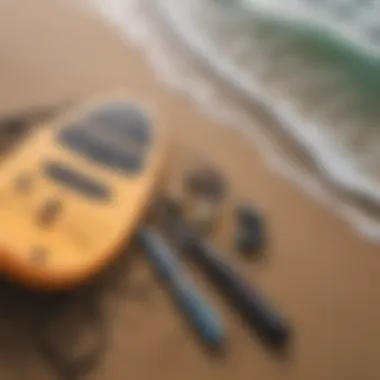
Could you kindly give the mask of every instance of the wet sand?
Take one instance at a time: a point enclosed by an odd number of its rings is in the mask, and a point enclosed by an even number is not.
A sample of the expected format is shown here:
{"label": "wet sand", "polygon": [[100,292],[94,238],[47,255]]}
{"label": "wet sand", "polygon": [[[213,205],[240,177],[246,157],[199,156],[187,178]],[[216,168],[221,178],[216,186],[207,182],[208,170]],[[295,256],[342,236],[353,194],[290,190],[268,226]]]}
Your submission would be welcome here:
{"label": "wet sand", "polygon": [[[239,379],[288,380],[376,380],[380,373],[379,351],[380,331],[377,324],[380,319],[380,303],[378,297],[380,262],[378,248],[354,234],[347,224],[291,184],[275,176],[264,164],[259,154],[234,131],[219,125],[184,97],[167,89],[155,75],[142,53],[124,43],[93,16],[78,13],[73,6],[56,1],[37,0],[17,2],[6,1],[1,4],[0,41],[2,56],[0,62],[1,82],[0,115],[4,117],[72,101],[76,98],[117,88],[126,88],[134,100],[154,105],[172,133],[173,154],[177,155],[173,169],[175,179],[197,155],[206,160],[221,171],[229,183],[231,194],[225,208],[225,219],[216,243],[273,301],[291,321],[295,333],[289,360],[278,360],[269,354],[216,296],[215,303],[224,313],[230,339],[228,353],[222,361],[212,358],[203,351],[186,328],[183,319],[175,313],[170,301],[158,284],[150,302],[120,301],[111,297],[105,298],[110,343],[103,361],[87,379],[192,380],[196,378],[226,380],[235,377]],[[33,349],[26,328],[19,323],[15,310],[11,321],[6,312],[0,320],[0,330],[3,358],[0,362],[0,377],[8,379],[26,378],[40,380],[56,378]],[[235,200],[249,201],[262,209],[268,219],[269,245],[266,261],[241,263],[231,248],[231,209]],[[150,273],[141,260],[133,270],[133,276],[150,278]]]}

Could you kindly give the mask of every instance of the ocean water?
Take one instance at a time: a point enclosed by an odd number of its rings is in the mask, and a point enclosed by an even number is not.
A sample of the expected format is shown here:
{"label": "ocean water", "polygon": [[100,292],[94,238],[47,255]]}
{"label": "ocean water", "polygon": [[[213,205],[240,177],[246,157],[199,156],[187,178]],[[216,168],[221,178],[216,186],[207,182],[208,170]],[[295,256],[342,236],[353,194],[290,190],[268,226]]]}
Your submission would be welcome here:
{"label": "ocean water", "polygon": [[240,0],[242,4],[252,11],[267,16],[296,24],[303,24],[308,27],[312,26],[326,30],[330,33],[335,34],[335,36],[365,53],[380,56],[380,1],[376,0],[292,0],[285,1],[273,0]]}
{"label": "ocean water", "polygon": [[[234,130],[260,151],[268,166],[278,174],[294,182],[314,198],[349,222],[354,231],[369,239],[380,240],[380,114],[376,103],[380,90],[377,61],[355,50],[344,49],[338,44],[321,43],[316,34],[300,35],[299,31],[275,22],[253,6],[260,1],[245,0],[87,0],[86,5],[102,15],[107,23],[143,50],[166,85],[185,94],[205,111]],[[277,0],[272,0],[266,4],[278,4]]]}

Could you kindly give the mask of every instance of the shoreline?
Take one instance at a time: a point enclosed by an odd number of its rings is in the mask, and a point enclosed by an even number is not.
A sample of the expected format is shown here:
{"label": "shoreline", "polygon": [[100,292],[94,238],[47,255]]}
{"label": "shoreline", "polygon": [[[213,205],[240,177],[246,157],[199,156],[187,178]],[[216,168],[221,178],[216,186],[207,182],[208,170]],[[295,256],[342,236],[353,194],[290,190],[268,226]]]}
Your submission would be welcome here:
{"label": "shoreline", "polygon": [[[202,52],[195,50],[194,41],[184,41],[184,34],[175,35],[180,29],[173,30],[178,24],[170,24],[169,19],[158,19],[163,17],[162,5],[150,3],[147,8],[132,1],[120,1],[112,3],[117,6],[114,10],[102,8],[102,12],[110,11],[107,22],[120,31],[120,27],[138,48],[143,48],[159,75],[164,75],[168,85],[176,90],[186,94],[206,111],[221,121],[231,125],[237,132],[250,139],[264,157],[269,167],[283,177],[294,182],[313,197],[335,209],[338,214],[349,222],[358,233],[376,241],[380,241],[380,189],[366,186],[366,182],[360,182],[353,172],[348,177],[337,174],[338,166],[331,172],[331,162],[340,159],[337,155],[333,157],[323,156],[328,153],[323,144],[310,150],[311,145],[304,144],[312,135],[305,139],[296,136],[302,129],[301,125],[290,120],[286,122],[268,106],[272,103],[261,99],[257,92],[253,94],[247,93],[226,71],[213,71],[216,62],[220,62],[220,57],[214,57],[211,64],[207,58],[205,50]],[[214,101],[206,98],[211,96],[207,92],[217,92],[216,88],[227,96],[210,94]],[[263,130],[269,124],[271,132]],[[174,62],[170,63],[167,57],[172,57]],[[262,117],[257,117],[257,114],[266,114]],[[219,114],[223,108],[223,115]],[[100,6],[105,5],[100,1]],[[249,109],[254,108],[254,113]],[[340,161],[346,166],[346,162]],[[125,21],[123,25],[119,23]]]}

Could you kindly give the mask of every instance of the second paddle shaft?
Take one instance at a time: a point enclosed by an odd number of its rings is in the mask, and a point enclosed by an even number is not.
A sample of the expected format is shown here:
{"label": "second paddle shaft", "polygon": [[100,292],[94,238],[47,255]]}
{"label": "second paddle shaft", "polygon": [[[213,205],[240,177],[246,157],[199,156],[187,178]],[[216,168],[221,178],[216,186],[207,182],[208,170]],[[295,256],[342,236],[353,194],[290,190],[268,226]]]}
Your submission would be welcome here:
{"label": "second paddle shaft", "polygon": [[213,246],[199,236],[190,228],[186,224],[180,217],[173,217],[173,215],[166,215],[165,221],[165,225],[172,238],[174,238],[180,249],[184,250],[192,260],[202,268],[207,276],[216,284],[228,299],[241,313],[253,328],[257,329],[266,340],[270,343],[277,346],[283,345],[286,341],[288,337],[290,329],[286,321],[275,308],[266,301],[257,289],[245,280],[232,266],[227,264]]}
{"label": "second paddle shaft", "polygon": [[204,241],[195,241],[188,245],[191,258],[198,263],[220,288],[229,299],[242,313],[247,320],[271,343],[275,345],[282,345],[287,339],[289,331],[289,326],[285,320],[273,306],[268,303],[259,292],[229,265],[226,264],[219,253],[208,243]]}

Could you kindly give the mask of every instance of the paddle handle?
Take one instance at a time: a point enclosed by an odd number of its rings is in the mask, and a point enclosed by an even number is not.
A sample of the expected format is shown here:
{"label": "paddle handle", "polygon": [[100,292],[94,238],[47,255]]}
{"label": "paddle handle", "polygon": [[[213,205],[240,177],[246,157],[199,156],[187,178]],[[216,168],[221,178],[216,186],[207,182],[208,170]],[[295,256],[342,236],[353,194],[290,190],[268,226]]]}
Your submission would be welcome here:
{"label": "paddle handle", "polygon": [[139,239],[145,254],[156,271],[165,281],[170,288],[173,295],[181,308],[186,314],[189,320],[204,342],[215,347],[219,347],[223,345],[225,338],[224,328],[218,315],[198,292],[190,279],[182,268],[180,263],[171,249],[162,237],[152,228],[147,227],[140,230],[138,234]]}

